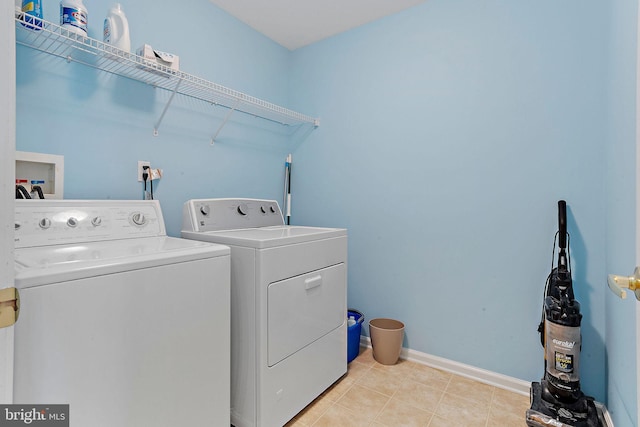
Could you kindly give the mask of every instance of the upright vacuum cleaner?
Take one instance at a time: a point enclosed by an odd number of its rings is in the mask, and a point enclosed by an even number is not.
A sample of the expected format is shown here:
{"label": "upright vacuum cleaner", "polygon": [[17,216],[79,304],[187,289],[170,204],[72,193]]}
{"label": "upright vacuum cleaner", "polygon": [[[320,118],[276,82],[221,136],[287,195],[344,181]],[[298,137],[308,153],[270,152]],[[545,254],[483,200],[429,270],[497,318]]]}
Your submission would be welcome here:
{"label": "upright vacuum cleaner", "polygon": [[[531,427],[601,427],[606,425],[601,412],[596,407],[593,398],[585,395],[580,389],[579,366],[579,359],[581,348],[581,338],[580,325],[582,317],[579,302],[575,300],[573,292],[570,259],[567,243],[568,237],[566,221],[566,202],[561,199],[558,203],[558,215],[559,229],[554,240],[551,271],[546,282],[544,303],[541,322],[538,328],[545,355],[545,373],[540,382],[533,382],[531,389],[531,408],[526,411],[526,424]],[[553,257],[555,257],[556,239],[558,243],[557,266],[554,267]]]}

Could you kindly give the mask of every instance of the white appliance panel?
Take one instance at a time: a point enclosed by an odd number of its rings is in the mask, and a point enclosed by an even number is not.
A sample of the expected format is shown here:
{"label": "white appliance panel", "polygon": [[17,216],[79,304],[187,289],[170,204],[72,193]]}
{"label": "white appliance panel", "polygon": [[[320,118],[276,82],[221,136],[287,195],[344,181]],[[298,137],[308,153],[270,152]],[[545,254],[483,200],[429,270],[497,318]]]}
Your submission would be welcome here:
{"label": "white appliance panel", "polygon": [[46,200],[16,200],[15,213],[15,248],[23,248],[33,246],[40,246],[127,239],[135,239],[145,237],[165,236],[166,232],[159,201],[112,201]]}
{"label": "white appliance panel", "polygon": [[202,233],[219,230],[229,230],[284,225],[284,219],[278,203],[271,200],[249,199],[222,199],[193,199],[186,202],[183,208],[183,222],[182,231],[190,230]]}
{"label": "white appliance panel", "polygon": [[[231,422],[236,427],[278,427],[285,424],[347,371],[346,340],[347,233],[345,229],[292,226],[285,226],[276,201],[249,199],[198,199],[184,204],[182,238],[225,244],[231,247],[232,326],[231,345]],[[321,271],[322,286],[316,286],[316,278]],[[311,318],[300,320],[307,313]]]}
{"label": "white appliance panel", "polygon": [[[257,403],[258,421],[241,426],[264,426],[275,427],[284,425],[346,373],[347,361],[347,333],[345,324],[307,346],[274,366],[263,369],[259,378],[259,393]],[[233,423],[236,427],[240,425]],[[232,413],[232,423],[234,418]]]}
{"label": "white appliance panel", "polygon": [[344,282],[345,264],[337,265],[273,283],[268,286],[267,305],[268,366],[272,366],[335,329],[341,326],[344,322],[346,308],[344,295],[345,291]]}
{"label": "white appliance panel", "polygon": [[16,276],[20,279],[18,287],[23,288],[83,278],[141,268],[148,268],[178,262],[228,255],[230,249],[221,245],[214,246],[210,244],[163,236],[145,238],[70,244],[23,248],[15,251]]}
{"label": "white appliance panel", "polygon": [[307,242],[311,240],[319,240],[331,237],[338,237],[346,235],[346,230],[342,229],[313,227],[291,226],[273,226],[275,227],[255,228],[207,232],[182,232],[182,237],[192,239],[209,241],[229,245],[240,245],[262,249],[277,247]]}
{"label": "white appliance panel", "polygon": [[[260,282],[267,284],[342,263],[346,264],[347,256],[347,236],[330,238],[276,248],[257,250],[256,268],[258,269]],[[346,267],[344,279],[346,284]]]}
{"label": "white appliance panel", "polygon": [[15,282],[21,293],[21,313],[15,328],[15,356],[14,399],[16,403],[69,403],[71,426],[144,426],[172,427],[176,425],[227,426],[230,422],[230,249],[225,246],[167,237],[159,202],[153,201],[16,200]]}
{"label": "white appliance panel", "polygon": [[[256,250],[256,269],[257,315],[260,320],[256,323],[258,346],[256,355],[257,361],[245,360],[244,363],[257,363],[259,368],[257,406],[257,424],[245,424],[239,426],[280,426],[286,423],[345,373],[347,364],[346,345],[347,328],[346,323],[347,261],[347,235],[340,237],[309,241],[309,242],[266,249]],[[268,285],[281,279],[301,276],[327,267],[345,265],[335,271],[335,286],[342,294],[341,305],[344,310],[341,314],[342,323],[336,328],[273,366],[268,366],[268,349],[269,343],[267,301]],[[294,316],[291,321],[296,321],[299,316]],[[235,417],[232,411],[232,422]]]}
{"label": "white appliance panel", "polygon": [[229,426],[229,395],[219,384],[229,384],[229,371],[218,368],[230,364],[229,352],[219,350],[229,347],[229,336],[217,332],[226,325],[220,319],[229,319],[229,289],[224,281],[215,283],[210,278],[229,277],[228,256],[101,276],[26,289],[21,292],[21,315],[16,325],[15,378],[14,396],[16,403],[70,403],[71,426],[121,427],[194,425]]}
{"label": "white appliance panel", "polygon": [[231,299],[232,303],[231,318],[231,422],[237,427],[256,426],[257,378],[259,369],[256,359],[258,343],[257,314],[258,308],[256,286],[256,249],[234,246],[230,246],[231,252],[231,280],[233,284],[231,288]]}

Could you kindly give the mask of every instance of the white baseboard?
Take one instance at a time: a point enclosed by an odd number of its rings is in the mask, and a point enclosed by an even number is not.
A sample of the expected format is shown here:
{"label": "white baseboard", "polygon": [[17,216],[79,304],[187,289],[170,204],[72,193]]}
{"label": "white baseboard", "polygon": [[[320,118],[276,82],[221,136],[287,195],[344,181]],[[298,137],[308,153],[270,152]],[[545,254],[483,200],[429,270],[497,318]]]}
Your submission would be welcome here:
{"label": "white baseboard", "polygon": [[[457,362],[447,359],[406,348],[402,348],[400,358],[422,364],[483,383],[526,396],[530,395],[531,382],[526,381],[494,372]],[[596,406],[603,412],[607,427],[614,427],[611,417],[604,404],[596,401]],[[363,347],[371,348],[370,338],[365,336],[360,336],[360,345]]]}
{"label": "white baseboard", "polygon": [[[436,356],[431,355],[403,347],[399,358],[419,363],[438,369],[475,380],[493,386],[520,394],[528,396],[530,392],[531,383],[523,380],[475,367]],[[360,343],[361,346],[371,348],[370,338],[365,336],[361,336]]]}

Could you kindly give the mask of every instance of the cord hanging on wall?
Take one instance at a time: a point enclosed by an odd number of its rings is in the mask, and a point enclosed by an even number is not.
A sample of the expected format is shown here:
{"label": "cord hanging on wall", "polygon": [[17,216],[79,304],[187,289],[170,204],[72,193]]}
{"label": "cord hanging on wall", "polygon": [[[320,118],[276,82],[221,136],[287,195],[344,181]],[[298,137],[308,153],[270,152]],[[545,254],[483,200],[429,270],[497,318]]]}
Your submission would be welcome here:
{"label": "cord hanging on wall", "polygon": [[[162,169],[152,169],[148,166],[144,165],[143,168],[143,172],[142,176],[144,184],[144,195],[143,200],[154,200],[153,181],[162,178]],[[147,181],[149,184],[149,191],[147,191]]]}

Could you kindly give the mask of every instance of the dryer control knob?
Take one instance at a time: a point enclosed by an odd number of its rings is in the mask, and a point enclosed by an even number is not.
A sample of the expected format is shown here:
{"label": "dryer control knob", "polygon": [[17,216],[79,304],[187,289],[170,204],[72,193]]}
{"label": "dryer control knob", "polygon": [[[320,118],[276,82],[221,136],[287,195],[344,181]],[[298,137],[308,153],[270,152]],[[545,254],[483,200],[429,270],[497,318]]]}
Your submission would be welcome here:
{"label": "dryer control knob", "polygon": [[73,217],[69,217],[67,221],[67,226],[72,227],[70,228],[74,228],[78,225],[78,221],[77,218]]}
{"label": "dryer control knob", "polygon": [[96,227],[101,225],[102,223],[102,218],[98,216],[96,216],[91,220],[91,224]]}
{"label": "dryer control knob", "polygon": [[147,220],[143,213],[139,212],[135,212],[131,217],[132,222],[136,225],[141,226],[145,224]]}
{"label": "dryer control knob", "polygon": [[210,211],[210,209],[209,205],[202,205],[200,208],[200,212],[205,216],[209,215]]}
{"label": "dryer control knob", "polygon": [[48,229],[51,225],[51,221],[50,219],[45,217],[40,220],[39,223],[38,222],[40,228],[44,229]]}
{"label": "dryer control knob", "polygon": [[260,211],[264,214],[268,213],[267,212],[267,208],[265,206],[261,206],[260,209]]}
{"label": "dryer control knob", "polygon": [[244,203],[238,204],[237,211],[240,215],[245,216],[248,214],[248,206]]}
{"label": "dryer control knob", "polygon": [[274,206],[270,206],[270,212],[272,213],[276,213],[276,210]]}

